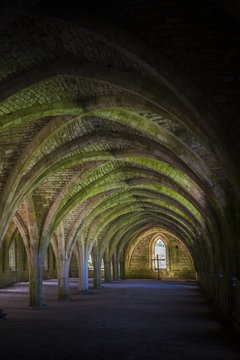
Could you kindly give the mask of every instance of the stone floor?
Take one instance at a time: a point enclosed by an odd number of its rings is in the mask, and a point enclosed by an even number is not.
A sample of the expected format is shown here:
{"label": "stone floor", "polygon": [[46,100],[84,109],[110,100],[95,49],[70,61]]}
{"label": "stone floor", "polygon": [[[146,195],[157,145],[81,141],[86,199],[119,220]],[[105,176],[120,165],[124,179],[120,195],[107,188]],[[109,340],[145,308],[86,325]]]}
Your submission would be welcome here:
{"label": "stone floor", "polygon": [[28,283],[20,283],[0,290],[0,305],[8,314],[8,320],[0,322],[0,360],[7,359],[39,359],[43,360],[62,359],[107,359],[141,360],[145,359],[178,360],[198,360],[240,360],[240,350],[238,337],[218,316],[201,295],[197,286],[194,282],[173,282],[137,280],[133,280],[104,284],[104,288],[99,290],[93,290],[91,295],[77,294],[77,279],[72,279],[71,284],[71,302],[60,302],[56,300],[57,292],[57,280],[44,281],[44,297],[48,306],[47,310],[36,311],[27,309]]}

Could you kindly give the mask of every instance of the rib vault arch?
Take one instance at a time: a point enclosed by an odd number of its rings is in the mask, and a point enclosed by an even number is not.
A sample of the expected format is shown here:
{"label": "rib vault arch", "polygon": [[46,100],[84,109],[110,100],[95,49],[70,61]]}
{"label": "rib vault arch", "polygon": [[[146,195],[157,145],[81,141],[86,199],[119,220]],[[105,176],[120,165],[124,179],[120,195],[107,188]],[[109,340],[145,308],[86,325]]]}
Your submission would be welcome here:
{"label": "rib vault arch", "polygon": [[[0,246],[4,247],[16,226],[23,239],[28,259],[30,290],[30,306],[42,307],[42,283],[43,263],[50,243],[56,258],[59,284],[59,299],[69,299],[68,275],[72,254],[76,255],[79,271],[79,290],[88,291],[87,264],[90,253],[93,257],[95,286],[101,287],[101,262],[105,262],[106,281],[110,280],[112,258],[115,279],[120,265],[120,276],[124,279],[124,267],[134,242],[142,234],[160,228],[181,240],[191,254],[199,280],[217,301],[225,290],[231,286],[233,279],[239,279],[239,176],[235,141],[230,148],[221,109],[194,83],[194,76],[185,74],[164,54],[160,54],[159,47],[145,41],[107,20],[94,19],[87,11],[84,16],[61,12],[55,17],[40,0],[27,14],[18,18],[14,26],[10,24],[0,34],[3,44],[9,36],[14,43],[7,49],[1,48],[0,93],[0,149],[2,156],[0,160]],[[227,314],[232,300],[227,299],[222,308]],[[239,314],[233,313],[236,321]]]}

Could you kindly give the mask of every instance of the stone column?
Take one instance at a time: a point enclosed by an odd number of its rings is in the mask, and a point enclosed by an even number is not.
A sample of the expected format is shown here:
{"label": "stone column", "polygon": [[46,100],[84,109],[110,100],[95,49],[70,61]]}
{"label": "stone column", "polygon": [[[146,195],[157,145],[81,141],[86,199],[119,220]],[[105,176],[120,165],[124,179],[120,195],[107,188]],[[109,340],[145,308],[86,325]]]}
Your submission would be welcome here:
{"label": "stone column", "polygon": [[88,286],[88,261],[84,258],[81,262],[79,268],[79,286],[78,288],[80,292],[85,293],[89,293]]}
{"label": "stone column", "polygon": [[101,288],[101,261],[99,251],[96,247],[92,252],[93,265],[94,269],[94,288],[98,289]]}
{"label": "stone column", "polygon": [[41,309],[45,307],[45,306],[42,301],[42,292],[43,270],[43,260],[40,260],[37,255],[37,250],[35,249],[31,249],[28,253],[28,257],[29,279],[29,307],[35,309]]}
{"label": "stone column", "polygon": [[70,260],[63,257],[60,259],[58,259],[58,299],[61,300],[68,300],[70,299],[69,292],[69,272]]}
{"label": "stone column", "polygon": [[112,262],[113,266],[113,279],[114,281],[118,281],[119,279],[119,274],[118,263],[118,259],[116,251],[116,249],[113,254]]}
{"label": "stone column", "polygon": [[41,248],[41,243],[44,239],[40,239],[40,231],[38,227],[37,220],[37,215],[35,209],[35,205],[31,195],[24,200],[26,217],[24,221],[19,214],[15,214],[15,221],[18,226],[20,232],[22,236],[26,250],[28,259],[29,277],[29,304],[30,308],[37,309],[41,309],[47,307],[43,303],[42,283],[43,279],[43,264],[45,252]]}
{"label": "stone column", "polygon": [[110,283],[112,281],[111,270],[111,263],[108,249],[107,248],[104,254],[104,273],[105,283]]}
{"label": "stone column", "polygon": [[85,293],[89,293],[88,286],[88,258],[86,252],[86,247],[84,241],[83,236],[81,235],[79,240],[78,240],[76,245],[75,252],[77,258],[78,266],[79,280],[79,284],[78,288],[80,292]]}
{"label": "stone column", "polygon": [[54,249],[55,249],[57,265],[58,279],[58,299],[61,300],[68,300],[70,299],[69,292],[69,275],[70,259],[66,252],[66,242],[64,230],[64,224],[65,223],[61,222],[55,232],[55,238],[54,236],[55,244]]}
{"label": "stone column", "polygon": [[120,278],[121,280],[125,280],[126,279],[125,264],[125,260],[122,259],[120,262]]}

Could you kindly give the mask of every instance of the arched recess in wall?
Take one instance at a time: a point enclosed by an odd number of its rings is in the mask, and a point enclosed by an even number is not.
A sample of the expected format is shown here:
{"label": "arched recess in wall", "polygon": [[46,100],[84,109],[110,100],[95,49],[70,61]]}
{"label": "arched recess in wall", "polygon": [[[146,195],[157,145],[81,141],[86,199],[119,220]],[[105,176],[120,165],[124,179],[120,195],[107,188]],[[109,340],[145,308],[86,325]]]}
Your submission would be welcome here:
{"label": "arched recess in wall", "polygon": [[[6,237],[5,248],[5,267],[7,271],[7,269],[11,272],[19,272],[19,274],[23,272],[27,273],[28,269],[28,265],[27,256],[24,244],[20,233],[17,227],[15,229],[11,237]],[[21,279],[21,275],[17,277]]]}
{"label": "arched recess in wall", "polygon": [[5,237],[0,251],[1,271],[3,275],[0,280],[0,287],[6,284],[11,284],[17,281],[24,281],[28,280],[28,264],[27,255],[23,241],[22,237],[18,229],[14,223],[11,224]]}
{"label": "arched recess in wall", "polygon": [[162,278],[196,278],[192,256],[187,248],[181,240],[171,232],[164,229],[155,227],[141,232],[137,234],[134,240],[128,248],[126,256],[126,277],[142,278],[158,278],[158,267],[155,255],[156,245],[158,241],[163,241],[166,252],[166,266],[163,264],[159,266],[160,272]]}

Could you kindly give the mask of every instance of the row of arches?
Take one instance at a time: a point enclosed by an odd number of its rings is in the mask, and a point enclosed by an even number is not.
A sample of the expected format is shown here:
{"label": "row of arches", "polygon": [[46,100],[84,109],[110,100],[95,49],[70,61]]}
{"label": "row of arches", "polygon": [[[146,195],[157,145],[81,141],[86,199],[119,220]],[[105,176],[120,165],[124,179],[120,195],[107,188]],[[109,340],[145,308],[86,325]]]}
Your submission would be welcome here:
{"label": "row of arches", "polygon": [[[132,244],[132,249],[128,249],[125,257],[118,254],[118,256],[114,253],[111,258],[107,252],[105,252],[99,262],[96,258],[96,252],[94,249],[86,260],[86,264],[82,264],[83,260],[78,258],[77,249],[73,252],[68,265],[63,273],[56,251],[52,242],[46,251],[43,263],[43,278],[47,279],[53,277],[57,277],[59,288],[58,296],[60,300],[65,300],[69,298],[69,277],[79,277],[79,290],[82,292],[88,292],[88,277],[94,277],[94,285],[96,288],[101,287],[102,277],[106,283],[120,279],[124,280],[126,276],[131,278],[133,274],[129,270],[132,266],[134,256],[134,252],[137,246],[143,249],[141,241],[145,241],[146,237],[140,236],[138,240]],[[26,252],[23,241],[17,228],[14,232],[10,242],[3,247],[0,256],[0,260],[3,266],[2,273],[13,273],[12,282],[26,280],[28,280],[28,276],[29,266]],[[150,241],[148,246],[150,249],[150,258],[148,258],[148,266],[152,273],[152,278],[156,277],[156,272],[160,269],[166,278],[171,277],[163,270],[169,269],[169,265],[171,261],[170,250],[170,243],[166,246],[164,241],[160,238],[165,238],[164,232],[158,234],[150,237]],[[85,286],[83,286],[82,271],[83,265],[87,268],[87,273],[85,279]],[[179,240],[175,238],[174,246],[177,248],[184,245]],[[145,265],[139,262],[137,268],[140,275]],[[178,258],[179,263],[181,268],[181,259]],[[149,272],[147,277],[151,278],[151,276]],[[179,276],[175,275],[176,279]]]}
{"label": "row of arches", "polygon": [[[161,238],[157,237],[152,245],[152,251],[149,259],[151,264],[150,267],[155,270],[160,269],[167,269],[167,262],[169,261],[167,253],[167,248],[164,242]],[[8,267],[10,271],[17,271],[18,269],[19,261],[23,263],[26,259],[26,253],[23,246],[21,246],[20,250],[23,259],[18,260],[19,244],[16,238],[14,238],[9,248],[8,253]],[[49,255],[49,251],[53,252],[51,244],[45,255],[43,266],[43,270],[48,271],[50,264]],[[93,259],[91,255],[89,255],[88,264],[88,270],[94,270],[94,263]],[[104,259],[102,259],[101,264],[101,270],[104,271]],[[55,261],[52,261],[51,267],[56,268]],[[175,245],[176,249],[178,249],[178,245]],[[3,259],[1,262],[4,263]]]}
{"label": "row of arches", "polygon": [[[203,87],[202,76],[208,68],[191,62],[185,52],[176,53],[176,43],[169,40],[165,55],[161,28],[155,30],[162,41],[160,47],[146,23],[149,40],[138,38],[138,28],[121,29],[117,11],[111,14],[112,21],[94,16],[91,10],[77,14],[69,4],[59,8],[56,15],[44,0],[40,0],[12,23],[8,23],[0,35],[2,45],[0,52],[2,64],[0,73],[0,252],[7,248],[17,227],[23,242],[28,265],[30,288],[30,307],[42,307],[42,284],[46,255],[51,243],[55,259],[59,283],[59,298],[68,298],[68,278],[71,260],[74,254],[79,268],[79,287],[81,291],[88,291],[88,259],[92,256],[95,287],[101,287],[101,263],[104,258],[105,278],[125,276],[126,260],[132,245],[142,233],[159,226],[174,235],[186,246],[192,257],[199,280],[209,293],[232,318],[239,319],[239,287],[234,286],[234,279],[239,279],[239,183],[237,137],[225,126],[234,116],[225,113]],[[215,56],[216,64],[206,76],[212,79],[211,89],[217,80],[211,75],[219,65],[228,73],[228,63]],[[198,46],[204,57],[205,42],[192,31]],[[155,16],[154,7],[144,2],[151,16]],[[182,69],[178,67],[178,60],[182,55],[186,62]],[[226,98],[229,92],[219,86],[217,90]],[[190,16],[188,20],[181,18],[180,25],[196,18]],[[109,5],[101,3],[101,11]],[[220,44],[228,51],[225,41]],[[172,63],[170,53],[176,56]],[[218,48],[218,42],[211,45]],[[3,286],[8,281],[4,277]]]}

